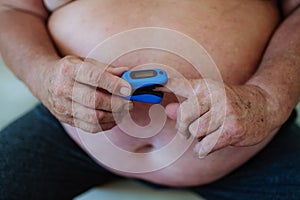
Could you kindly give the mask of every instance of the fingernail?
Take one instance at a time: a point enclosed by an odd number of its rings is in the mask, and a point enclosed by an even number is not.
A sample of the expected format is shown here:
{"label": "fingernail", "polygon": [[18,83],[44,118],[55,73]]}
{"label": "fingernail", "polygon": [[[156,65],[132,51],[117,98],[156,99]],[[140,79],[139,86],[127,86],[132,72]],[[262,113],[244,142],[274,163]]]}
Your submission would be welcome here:
{"label": "fingernail", "polygon": [[198,153],[199,160],[200,159],[204,158],[208,155],[207,154],[203,149],[202,147],[201,147]]}
{"label": "fingernail", "polygon": [[123,86],[120,88],[120,94],[125,96],[129,96],[131,94],[131,90],[127,87]]}
{"label": "fingernail", "polygon": [[207,154],[204,150],[202,146],[202,143],[201,142],[197,144],[196,145],[194,149],[194,152],[197,154],[199,159],[202,159],[206,157],[207,155]]}

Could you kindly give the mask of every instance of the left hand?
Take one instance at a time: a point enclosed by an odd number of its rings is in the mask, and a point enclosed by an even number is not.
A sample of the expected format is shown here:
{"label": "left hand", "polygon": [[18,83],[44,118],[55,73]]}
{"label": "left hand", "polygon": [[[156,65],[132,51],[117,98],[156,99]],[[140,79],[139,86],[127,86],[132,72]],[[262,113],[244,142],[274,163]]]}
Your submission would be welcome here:
{"label": "left hand", "polygon": [[181,80],[183,79],[170,79],[166,86],[157,89],[166,92],[173,92],[175,95],[186,98],[182,103],[171,103],[167,105],[166,112],[169,118],[177,121],[178,132],[188,137],[192,134],[193,136],[198,138],[199,142],[195,147],[196,152],[200,158],[204,157],[210,153],[228,146],[249,146],[257,144],[264,140],[272,129],[270,125],[268,111],[268,104],[264,92],[261,88],[251,85],[227,85],[216,81],[205,79]]}

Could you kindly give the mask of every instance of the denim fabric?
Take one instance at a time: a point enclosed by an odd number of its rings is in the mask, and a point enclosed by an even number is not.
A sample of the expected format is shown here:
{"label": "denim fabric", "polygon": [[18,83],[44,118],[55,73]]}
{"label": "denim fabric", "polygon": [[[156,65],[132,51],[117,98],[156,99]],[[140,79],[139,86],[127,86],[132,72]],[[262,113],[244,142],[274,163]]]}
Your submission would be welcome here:
{"label": "denim fabric", "polygon": [[39,106],[4,129],[0,134],[0,199],[10,200],[11,199],[53,199],[70,199],[75,196],[94,186],[109,182],[117,177],[98,165],[83,151],[73,141],[65,132],[59,123],[43,106]]}
{"label": "denim fabric", "polygon": [[[65,132],[58,121],[51,115],[47,109],[40,105],[16,121],[0,132],[0,199],[69,199],[94,186],[104,184],[120,178],[98,165],[83,151],[73,141]],[[187,189],[197,193],[207,199],[244,199],[263,199],[300,199],[300,129],[294,122],[294,117],[291,117],[281,129],[269,145],[252,159],[229,175],[209,185],[190,188]],[[150,184],[157,188],[165,188],[158,185]]]}

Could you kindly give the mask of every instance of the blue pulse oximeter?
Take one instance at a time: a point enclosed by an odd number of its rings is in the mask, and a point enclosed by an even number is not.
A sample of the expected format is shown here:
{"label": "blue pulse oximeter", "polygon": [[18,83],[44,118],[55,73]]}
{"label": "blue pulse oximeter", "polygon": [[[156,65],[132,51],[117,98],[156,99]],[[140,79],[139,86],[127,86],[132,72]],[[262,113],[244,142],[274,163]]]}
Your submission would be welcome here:
{"label": "blue pulse oximeter", "polygon": [[167,74],[164,70],[160,69],[143,69],[145,70],[141,70],[127,71],[123,73],[122,78],[128,82],[132,86],[133,92],[131,95],[132,96],[124,97],[129,100],[142,102],[147,103],[157,104],[161,102],[163,98],[163,92],[157,91],[153,91],[156,87],[160,87],[166,84],[168,80],[168,78]]}

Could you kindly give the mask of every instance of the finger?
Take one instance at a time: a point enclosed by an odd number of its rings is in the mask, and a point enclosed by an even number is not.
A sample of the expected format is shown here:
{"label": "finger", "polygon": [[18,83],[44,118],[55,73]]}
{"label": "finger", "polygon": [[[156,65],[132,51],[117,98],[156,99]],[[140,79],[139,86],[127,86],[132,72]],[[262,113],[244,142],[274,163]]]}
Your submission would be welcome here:
{"label": "finger", "polygon": [[[77,72],[76,67],[79,67],[83,65],[83,61],[84,62],[82,58],[74,56],[67,56],[63,58],[61,64],[65,66],[62,67],[62,71],[64,75],[68,76],[75,77]],[[114,67],[110,65],[108,65],[106,71],[113,74],[117,76],[121,76],[124,72],[129,70],[129,68],[127,67]],[[97,65],[99,62],[94,59],[90,58],[87,58],[85,61],[90,62],[95,65]]]}
{"label": "finger", "polygon": [[101,88],[106,90],[111,93],[114,94],[122,96],[128,96],[132,93],[131,92],[132,89],[130,84],[121,78],[117,76],[112,74],[106,70],[107,66],[103,64],[90,59],[86,59],[85,61],[80,67],[77,71],[78,72],[75,78],[75,80],[88,85]]}
{"label": "finger", "polygon": [[206,97],[200,96],[193,96],[182,103],[179,108],[177,112],[177,124],[178,132],[184,136],[188,138],[190,135],[189,128],[190,124],[194,121],[200,116],[201,116],[209,110],[210,106],[209,102]]}
{"label": "finger", "polygon": [[63,116],[58,118],[61,122],[66,123],[77,128],[79,128],[84,131],[91,133],[97,133],[103,131],[102,127],[97,124],[91,124],[86,122],[79,119],[74,118],[70,117]]}
{"label": "finger", "polygon": [[113,113],[99,110],[92,109],[82,106],[82,105],[75,102],[74,102],[72,106],[72,117],[86,122],[92,124],[107,123],[111,122],[110,123],[115,121],[114,118]]}
{"label": "finger", "polygon": [[189,132],[195,137],[199,137],[197,138],[203,137],[215,131],[222,125],[222,121],[220,121],[220,117],[218,115],[214,115],[214,117],[212,120],[212,111],[210,110],[201,116],[193,122],[191,124],[189,127]]}
{"label": "finger", "polygon": [[53,104],[52,113],[56,116],[60,118],[76,118],[91,124],[108,123],[115,122],[114,118],[116,118],[120,116],[119,114],[114,114],[110,112],[107,112],[88,108],[78,103],[73,101],[73,102],[69,99],[64,99],[64,100],[60,102],[61,103],[56,102]]}
{"label": "finger", "polygon": [[114,96],[112,100],[112,96],[108,94],[104,93],[100,91],[95,88],[79,83],[75,83],[73,87],[73,91],[71,96],[70,97],[72,100],[89,108],[113,112],[119,112],[125,109],[130,109],[133,107],[132,102],[129,101],[125,99],[115,96]]}
{"label": "finger", "polygon": [[[125,72],[131,69],[128,67],[116,67],[109,65],[107,65],[107,68],[105,70],[110,73],[119,77]],[[87,58],[86,61],[90,62],[96,66],[100,64],[97,60],[91,58]]]}
{"label": "finger", "polygon": [[98,133],[107,130],[109,130],[115,126],[116,126],[115,122],[111,122],[98,124],[93,124],[83,121],[82,120],[70,117],[62,116],[63,117],[59,117],[59,120],[64,123],[66,123],[77,128],[79,128],[84,131],[91,133]]}
{"label": "finger", "polygon": [[206,136],[198,143],[196,145],[194,149],[194,150],[198,155],[200,159],[205,157],[210,154],[216,151],[224,148],[230,145],[230,141],[226,136],[226,134],[223,134],[223,128],[221,127],[212,133]]}
{"label": "finger", "polygon": [[111,129],[116,126],[116,123],[111,123],[113,122],[109,123],[104,123],[100,124],[102,131],[110,130]]}
{"label": "finger", "polygon": [[124,116],[128,113],[124,112],[118,113],[114,113],[98,110],[96,110],[85,108],[85,110],[79,111],[74,111],[73,116],[74,118],[79,119],[88,123],[93,124],[97,124],[101,126],[103,128],[102,126],[106,127],[106,124],[116,124],[120,123]]}
{"label": "finger", "polygon": [[107,123],[95,124],[91,124],[86,122],[79,119],[74,118],[74,126],[83,130],[90,133],[97,133],[110,129],[115,126],[115,123]]}
{"label": "finger", "polygon": [[85,62],[88,62],[96,66],[101,65],[101,66],[105,66],[106,69],[104,69],[108,72],[118,76],[122,75],[124,72],[129,70],[129,67],[117,67],[110,65],[108,65],[101,63],[95,59],[91,58],[87,58],[86,57]]}
{"label": "finger", "polygon": [[177,119],[177,115],[178,109],[180,105],[179,103],[171,103],[167,105],[165,109],[166,114],[170,119],[175,120]]}
{"label": "finger", "polygon": [[117,76],[121,76],[124,72],[128,71],[130,69],[127,67],[109,67],[107,70],[108,72],[112,74]]}
{"label": "finger", "polygon": [[157,91],[168,92],[170,93],[171,92],[175,94],[183,97],[188,98],[197,94],[197,93],[206,91],[206,84],[204,79],[191,79],[191,80],[175,78],[170,78],[167,83],[164,87],[160,87],[156,88]]}

